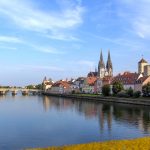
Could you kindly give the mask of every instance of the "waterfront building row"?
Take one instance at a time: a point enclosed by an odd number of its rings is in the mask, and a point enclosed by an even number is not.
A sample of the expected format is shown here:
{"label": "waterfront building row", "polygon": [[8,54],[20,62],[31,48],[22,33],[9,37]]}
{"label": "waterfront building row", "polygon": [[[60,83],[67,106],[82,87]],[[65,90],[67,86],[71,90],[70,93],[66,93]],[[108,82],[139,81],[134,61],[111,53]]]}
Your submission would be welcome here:
{"label": "waterfront building row", "polygon": [[66,93],[101,93],[102,91],[102,87],[107,84],[109,84],[111,88],[113,86],[111,85],[115,82],[121,82],[123,85],[125,90],[131,88],[135,91],[142,91],[142,87],[149,82],[150,82],[150,69],[147,61],[142,58],[138,63],[138,73],[134,72],[125,71],[124,73],[119,73],[118,75],[114,76],[113,75],[113,65],[111,59],[110,50],[108,53],[108,57],[107,61],[106,66],[103,60],[103,55],[101,50],[100,56],[100,59],[98,65],[98,72],[96,68],[94,72],[92,72],[92,71],[88,73],[86,77],[78,77],[77,79],[65,80],[61,80],[54,83],[52,80],[48,80],[45,78],[42,84],[43,84],[43,90],[47,92],[53,93],[57,93],[61,94]]}

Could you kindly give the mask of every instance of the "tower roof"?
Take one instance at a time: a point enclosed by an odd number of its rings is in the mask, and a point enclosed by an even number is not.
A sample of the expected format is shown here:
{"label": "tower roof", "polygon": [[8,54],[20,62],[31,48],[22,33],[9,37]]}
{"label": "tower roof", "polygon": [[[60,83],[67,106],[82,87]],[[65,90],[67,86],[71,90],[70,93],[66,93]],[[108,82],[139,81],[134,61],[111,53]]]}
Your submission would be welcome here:
{"label": "tower roof", "polygon": [[144,59],[143,58],[138,62],[141,63],[149,63]]}
{"label": "tower roof", "polygon": [[108,54],[108,58],[106,66],[107,69],[112,69],[113,68],[111,59],[110,52],[109,50]]}
{"label": "tower roof", "polygon": [[105,64],[104,64],[102,51],[101,49],[100,59],[99,64],[100,69],[101,68],[105,68]]}

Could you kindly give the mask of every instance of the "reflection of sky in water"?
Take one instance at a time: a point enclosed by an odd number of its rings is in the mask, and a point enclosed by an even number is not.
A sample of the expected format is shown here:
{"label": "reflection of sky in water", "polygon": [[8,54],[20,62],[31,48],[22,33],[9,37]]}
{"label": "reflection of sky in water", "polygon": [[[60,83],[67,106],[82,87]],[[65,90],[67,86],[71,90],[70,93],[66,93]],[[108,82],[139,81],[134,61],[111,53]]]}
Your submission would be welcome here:
{"label": "reflection of sky in water", "polygon": [[105,104],[94,102],[88,102],[79,100],[75,100],[58,98],[51,97],[33,96],[24,96],[18,95],[14,97],[9,95],[7,96],[0,97],[0,149],[18,149],[28,147],[44,147],[52,145],[64,145],[69,144],[84,143],[96,141],[101,141],[115,139],[133,138],[148,135],[150,132],[150,120],[149,107],[138,106],[118,104]]}

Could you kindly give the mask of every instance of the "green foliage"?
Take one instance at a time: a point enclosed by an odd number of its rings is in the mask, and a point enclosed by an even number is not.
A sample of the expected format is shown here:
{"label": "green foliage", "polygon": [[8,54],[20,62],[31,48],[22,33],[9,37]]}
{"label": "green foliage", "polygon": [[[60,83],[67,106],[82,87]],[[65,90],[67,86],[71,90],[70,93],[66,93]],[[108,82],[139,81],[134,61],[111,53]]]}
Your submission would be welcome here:
{"label": "green foliage", "polygon": [[148,97],[150,96],[150,81],[148,84],[143,86],[142,89],[143,96]]}
{"label": "green foliage", "polygon": [[141,91],[137,91],[133,93],[133,97],[138,98],[141,96]]}
{"label": "green foliage", "polygon": [[120,82],[117,81],[113,83],[113,85],[112,90],[115,95],[117,94],[124,89],[123,86],[124,85]]}
{"label": "green foliage", "polygon": [[29,85],[25,87],[28,89],[32,89],[36,88],[32,85]]}
{"label": "green foliage", "polygon": [[75,90],[74,91],[73,89],[72,94],[75,94]]}
{"label": "green foliage", "polygon": [[25,87],[28,89],[40,89],[38,90],[42,89],[42,84],[37,84],[39,85],[29,85]]}
{"label": "green foliage", "polygon": [[131,87],[125,92],[131,97],[133,97],[133,93],[134,93],[133,89]]}
{"label": "green foliage", "polygon": [[109,96],[110,94],[110,85],[106,84],[108,85],[104,85],[102,88],[102,94],[105,96]]}
{"label": "green foliage", "polygon": [[43,84],[39,84],[35,86],[35,88],[41,90],[43,88],[42,85]]}
{"label": "green foliage", "polygon": [[0,86],[0,88],[5,88],[6,89],[11,87],[9,86]]}

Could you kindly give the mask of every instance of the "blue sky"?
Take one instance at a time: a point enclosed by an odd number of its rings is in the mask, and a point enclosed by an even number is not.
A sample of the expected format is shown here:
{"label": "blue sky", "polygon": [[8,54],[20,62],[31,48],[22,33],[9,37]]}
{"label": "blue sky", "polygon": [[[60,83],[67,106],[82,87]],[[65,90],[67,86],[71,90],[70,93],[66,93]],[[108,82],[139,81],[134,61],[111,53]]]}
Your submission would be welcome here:
{"label": "blue sky", "polygon": [[114,70],[114,74],[128,70],[133,72],[137,71],[137,63],[143,54],[146,61],[150,61],[150,52],[149,48],[150,36],[150,0],[93,0],[95,1],[88,0],[0,0],[0,68],[1,66],[0,75],[1,79],[0,83],[3,85],[24,85],[32,83],[34,84],[39,83],[46,76],[55,80],[81,76],[86,76],[88,72],[94,70],[98,63],[101,48],[102,48],[105,62],[107,58],[108,49],[110,49]]}

